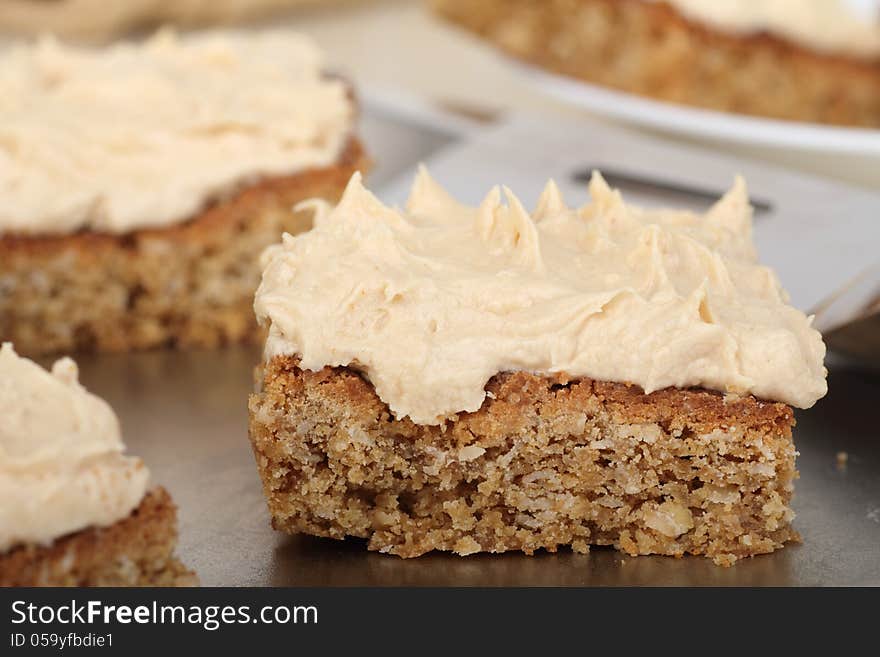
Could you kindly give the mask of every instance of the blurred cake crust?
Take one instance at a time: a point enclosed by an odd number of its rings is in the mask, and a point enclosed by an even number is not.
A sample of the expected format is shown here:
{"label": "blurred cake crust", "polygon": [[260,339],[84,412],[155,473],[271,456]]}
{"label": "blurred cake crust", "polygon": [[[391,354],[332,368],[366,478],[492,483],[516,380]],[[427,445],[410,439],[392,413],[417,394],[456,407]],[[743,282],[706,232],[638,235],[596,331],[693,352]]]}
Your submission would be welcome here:
{"label": "blurred cake crust", "polygon": [[666,3],[635,0],[511,0],[432,0],[435,10],[449,21],[476,33],[511,54],[552,71],[624,91],[671,102],[724,111],[789,120],[867,127],[880,127],[880,58],[827,53],[765,32],[749,34],[730,33],[689,20]]}
{"label": "blurred cake crust", "polygon": [[14,342],[20,353],[28,355],[79,350],[124,351],[162,346],[207,347],[253,339],[260,335],[252,312],[253,294],[260,280],[259,254],[267,245],[276,243],[283,231],[297,233],[310,227],[312,210],[292,210],[298,202],[315,197],[336,201],[352,174],[369,166],[360,143],[353,136],[333,167],[306,170],[293,175],[262,180],[212,202],[188,221],[164,228],[138,230],[119,235],[85,232],[62,236],[0,235],[0,339]]}
{"label": "blurred cake crust", "polygon": [[156,488],[146,494],[138,507],[127,517],[107,527],[85,529],[60,538],[47,546],[30,545],[17,547],[0,556],[0,586],[69,586],[84,587],[107,586],[193,586],[198,584],[198,578],[178,560],[174,553],[177,540],[176,508],[167,492],[161,488]]}

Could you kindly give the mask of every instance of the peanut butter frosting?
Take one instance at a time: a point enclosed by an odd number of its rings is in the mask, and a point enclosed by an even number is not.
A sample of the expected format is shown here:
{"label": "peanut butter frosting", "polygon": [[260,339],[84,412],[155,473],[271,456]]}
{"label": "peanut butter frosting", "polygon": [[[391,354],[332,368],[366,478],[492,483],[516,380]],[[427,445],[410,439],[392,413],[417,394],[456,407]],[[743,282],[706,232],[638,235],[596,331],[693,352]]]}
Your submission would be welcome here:
{"label": "peanut butter frosting", "polygon": [[63,234],[84,230],[119,234],[142,228],[159,228],[185,221],[211,200],[263,177],[289,175],[309,168],[330,166],[337,160],[351,132],[355,111],[345,82],[325,76],[322,54],[307,37],[281,30],[252,33],[217,31],[184,38],[164,30],[143,43],[124,43],[100,50],[64,46],[50,38],[9,49],[0,60],[0,233]]}
{"label": "peanut butter frosting", "polygon": [[825,345],[808,317],[790,305],[774,271],[758,263],[751,236],[751,209],[742,179],[705,215],[681,211],[644,209],[629,205],[596,174],[590,184],[592,203],[577,209],[567,207],[556,186],[549,182],[531,215],[509,189],[493,188],[477,209],[457,202],[422,170],[416,179],[404,211],[384,206],[354,175],[336,208],[315,200],[315,228],[267,249],[263,257],[264,275],[254,303],[257,317],[270,328],[264,356],[296,355],[306,370],[345,365],[361,371],[397,418],[408,417],[419,424],[438,424],[458,413],[478,410],[484,401],[486,381],[499,372],[520,370],[540,374],[564,372],[571,376],[637,384],[647,392],[669,387],[701,387],[809,407],[826,392]]}
{"label": "peanut butter frosting", "polygon": [[92,526],[107,526],[125,517],[139,504],[145,493],[150,473],[140,460],[125,455],[117,418],[107,403],[86,391],[78,382],[77,366],[68,358],[57,361],[50,372],[15,353],[11,344],[5,342],[0,349],[0,524],[0,552],[21,544],[47,544],[64,535]]}
{"label": "peanut butter frosting", "polygon": [[880,2],[876,0],[647,0],[653,2],[663,2],[671,6],[684,16],[723,31],[739,34],[767,32],[820,51],[862,58],[880,58]]}

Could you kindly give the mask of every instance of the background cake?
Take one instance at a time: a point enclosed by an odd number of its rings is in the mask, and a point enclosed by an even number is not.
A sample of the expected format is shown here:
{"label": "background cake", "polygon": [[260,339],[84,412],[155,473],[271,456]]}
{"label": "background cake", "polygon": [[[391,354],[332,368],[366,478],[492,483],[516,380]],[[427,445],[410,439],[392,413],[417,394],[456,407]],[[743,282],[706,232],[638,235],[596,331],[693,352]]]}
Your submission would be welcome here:
{"label": "background cake", "polygon": [[493,189],[477,209],[458,204],[421,171],[404,212],[384,206],[353,178],[337,208],[320,205],[314,229],[268,250],[254,309],[269,329],[259,389],[250,399],[250,435],[275,529],[323,536],[368,538],[370,548],[407,557],[438,549],[459,553],[552,550],[565,545],[584,552],[590,544],[612,545],[631,554],[703,554],[726,566],[741,557],[770,552],[795,539],[790,504],[796,473],[792,406],[808,407],[825,394],[824,344],[806,316],[790,306],[774,272],[758,264],[751,240],[751,212],[742,180],[706,214],[630,207],[596,175],[591,184],[592,204],[570,210],[551,182],[531,216],[509,190]]}
{"label": "background cake", "polygon": [[310,226],[310,210],[294,211],[297,202],[310,197],[337,198],[349,176],[366,164],[354,132],[355,109],[349,85],[325,74],[321,54],[307,38],[283,30],[256,34],[208,33],[182,40],[166,31],[141,44],[123,44],[100,50],[68,48],[48,39],[5,52],[0,69],[0,83],[7,92],[0,103],[0,339],[12,340],[23,354],[84,349],[123,350],[167,345],[208,347],[253,337],[257,333],[250,306],[259,278],[258,254],[285,231],[296,232]]}
{"label": "background cake", "polygon": [[125,455],[117,418],[108,404],[88,392],[78,383],[76,365],[68,358],[57,361],[50,372],[17,355],[7,342],[0,349],[0,496],[0,586],[170,586],[195,584],[197,578],[173,555],[177,540],[176,509],[167,492],[159,487],[149,490],[149,471],[139,459]]}
{"label": "background cake", "polygon": [[802,121],[873,127],[880,126],[880,5],[872,0],[555,0],[432,0],[434,7],[444,17],[479,34],[506,51],[554,71],[629,92],[712,109]]}
{"label": "background cake", "polygon": [[215,24],[231,24],[250,19],[274,15],[295,7],[332,3],[340,0],[128,0],[108,3],[101,0],[5,0],[0,13],[0,31],[31,35],[49,33],[75,38],[92,39],[108,39],[135,29],[151,28],[162,25],[199,26]]}

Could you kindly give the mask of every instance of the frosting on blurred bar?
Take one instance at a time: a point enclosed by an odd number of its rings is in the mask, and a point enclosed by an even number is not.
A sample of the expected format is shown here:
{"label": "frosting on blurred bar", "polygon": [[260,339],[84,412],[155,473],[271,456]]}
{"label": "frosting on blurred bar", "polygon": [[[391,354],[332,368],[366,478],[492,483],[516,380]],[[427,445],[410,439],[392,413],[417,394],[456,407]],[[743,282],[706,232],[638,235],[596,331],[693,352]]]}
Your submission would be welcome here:
{"label": "frosting on blurred bar", "polygon": [[15,353],[11,344],[5,342],[0,349],[0,524],[0,552],[20,544],[47,544],[64,535],[92,526],[107,526],[125,517],[142,501],[150,473],[139,459],[125,456],[117,418],[107,403],[86,391],[79,383],[76,365],[69,357],[57,361],[50,372]]}
{"label": "frosting on blurred bar", "polygon": [[683,15],[721,30],[736,33],[752,33],[769,32],[821,51],[868,58],[880,57],[880,2],[876,0],[647,0],[651,2],[661,1],[672,6]]}
{"label": "frosting on blurred bar", "polygon": [[569,209],[551,181],[531,215],[509,189],[493,188],[477,209],[455,201],[422,170],[416,179],[405,211],[386,207],[363,187],[356,174],[336,208],[319,201],[314,229],[269,248],[263,256],[265,270],[254,306],[259,319],[270,327],[265,356],[298,355],[305,369],[317,370],[325,366],[350,366],[363,372],[397,417],[433,425],[460,411],[477,411],[485,398],[484,384],[500,371],[559,372],[596,379],[637,384],[647,392],[667,387],[702,387],[809,407],[826,392],[823,340],[807,316],[791,306],[774,272],[758,263],[751,236],[751,209],[742,179],[705,215],[669,210],[649,210],[629,205],[596,174],[590,184],[591,204]]}
{"label": "frosting on blurred bar", "polygon": [[162,227],[185,221],[212,199],[263,177],[290,175],[309,168],[333,165],[350,134],[355,111],[345,82],[325,76],[323,55],[309,39],[295,33],[279,30],[252,34],[222,31],[181,38],[165,31],[140,44],[124,43],[103,49],[69,48],[49,38],[7,50],[0,61],[0,234],[63,234],[83,230],[122,233],[141,228]]}

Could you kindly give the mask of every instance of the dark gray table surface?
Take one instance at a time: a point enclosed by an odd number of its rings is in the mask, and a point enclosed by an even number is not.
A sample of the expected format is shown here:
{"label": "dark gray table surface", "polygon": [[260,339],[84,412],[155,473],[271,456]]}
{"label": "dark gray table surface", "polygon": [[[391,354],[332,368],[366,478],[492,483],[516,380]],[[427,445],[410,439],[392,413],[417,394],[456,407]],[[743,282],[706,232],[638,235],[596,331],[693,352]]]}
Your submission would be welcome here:
{"label": "dark gray table surface", "polygon": [[[215,352],[157,352],[123,355],[79,355],[82,382],[113,405],[120,417],[128,450],[146,460],[155,481],[168,487],[180,508],[180,557],[197,571],[204,585],[489,585],[574,585],[880,585],[880,376],[874,371],[850,365],[831,368],[829,395],[809,411],[799,412],[796,433],[801,477],[795,491],[796,526],[805,540],[776,553],[745,560],[730,568],[719,568],[704,558],[629,557],[603,547],[583,556],[566,551],[527,557],[520,554],[457,556],[434,554],[410,560],[368,552],[362,540],[340,541],[278,534],[271,529],[247,434],[246,398],[252,387],[252,372],[260,352],[252,348],[234,348]],[[849,456],[846,467],[840,467],[835,456],[844,450]]]}

